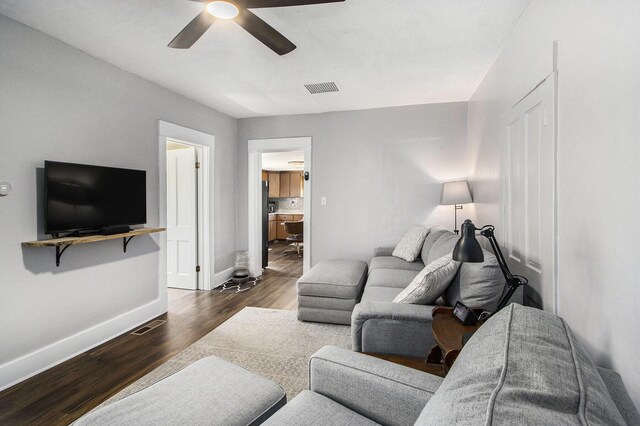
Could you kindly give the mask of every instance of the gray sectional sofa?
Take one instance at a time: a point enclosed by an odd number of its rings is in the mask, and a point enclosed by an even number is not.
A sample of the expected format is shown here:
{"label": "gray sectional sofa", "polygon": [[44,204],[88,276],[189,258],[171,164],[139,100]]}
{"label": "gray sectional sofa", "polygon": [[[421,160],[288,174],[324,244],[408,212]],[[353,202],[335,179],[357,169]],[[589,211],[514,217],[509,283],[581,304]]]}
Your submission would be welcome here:
{"label": "gray sectional sofa", "polygon": [[[355,351],[420,357],[424,357],[435,343],[431,331],[432,311],[434,306],[392,303],[394,299],[426,265],[437,259],[452,252],[459,236],[442,227],[433,227],[425,239],[419,259],[412,263],[392,256],[393,247],[376,249],[368,269],[368,275],[360,302],[355,307],[351,316],[353,347]],[[504,287],[504,279],[494,254],[484,251],[485,263],[463,263],[453,281],[437,303],[453,307],[457,300],[473,308],[479,308],[491,311],[496,307]]]}
{"label": "gray sectional sofa", "polygon": [[596,366],[560,317],[535,309],[512,304],[488,320],[471,338],[444,379],[376,358],[334,347],[325,347],[311,357],[309,390],[301,393],[266,421],[266,425],[311,426],[318,425],[453,425],[635,425],[640,424],[640,418],[618,374]]}

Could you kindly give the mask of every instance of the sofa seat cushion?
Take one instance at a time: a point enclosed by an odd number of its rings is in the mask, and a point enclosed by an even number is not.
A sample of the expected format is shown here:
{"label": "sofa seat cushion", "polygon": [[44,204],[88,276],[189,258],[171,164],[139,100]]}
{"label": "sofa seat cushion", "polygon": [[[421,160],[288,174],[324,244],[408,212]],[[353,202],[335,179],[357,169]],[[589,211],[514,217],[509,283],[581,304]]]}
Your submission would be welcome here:
{"label": "sofa seat cushion", "polygon": [[392,302],[397,295],[403,290],[402,288],[371,286],[367,285],[364,292],[362,296],[361,302]]}
{"label": "sofa seat cushion", "polygon": [[422,261],[418,260],[414,262],[408,262],[402,259],[391,256],[381,256],[375,257],[371,260],[369,267],[370,272],[376,269],[390,269],[403,270],[414,271],[418,272],[422,270],[425,265]]}
{"label": "sofa seat cushion", "polygon": [[319,263],[312,268],[299,279],[297,283],[297,291],[298,295],[358,300],[365,282],[367,275],[367,263],[359,260],[336,259],[334,260],[326,260]]}
{"label": "sofa seat cushion", "polygon": [[314,392],[308,391],[303,391],[284,407],[263,424],[271,426],[323,426],[327,425],[342,426],[374,426],[379,424],[355,412],[324,396]]}
{"label": "sofa seat cushion", "polygon": [[389,287],[405,289],[418,274],[419,272],[411,270],[385,269],[376,269],[369,274],[366,285],[367,287],[371,286],[380,287]]}
{"label": "sofa seat cushion", "polygon": [[572,424],[595,425],[605,424],[621,426],[625,424],[593,362],[562,319],[552,314],[532,308],[512,304],[488,320],[471,338],[460,353],[451,369],[436,393],[425,406],[415,425],[524,424],[540,424],[551,425]]}
{"label": "sofa seat cushion", "polygon": [[163,425],[167,424],[180,425],[200,425],[241,426],[260,424],[286,403],[286,396],[282,388],[273,382],[217,357],[207,357],[195,362],[182,370],[134,394],[92,412],[78,420],[74,425]]}

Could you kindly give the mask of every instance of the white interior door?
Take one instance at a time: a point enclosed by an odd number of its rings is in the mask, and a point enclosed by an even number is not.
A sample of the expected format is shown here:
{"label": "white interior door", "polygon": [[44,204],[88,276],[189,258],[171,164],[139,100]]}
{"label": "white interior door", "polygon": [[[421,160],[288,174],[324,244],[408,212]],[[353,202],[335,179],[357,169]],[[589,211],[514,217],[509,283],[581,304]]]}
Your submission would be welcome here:
{"label": "white interior door", "polygon": [[513,273],[524,276],[529,280],[529,284],[524,290],[524,298],[525,304],[536,306],[548,311],[557,312],[555,274],[556,229],[555,220],[556,211],[555,194],[555,74],[552,74],[509,111],[505,116],[504,126],[506,145],[503,160],[503,218],[507,261]]}
{"label": "white interior door", "polygon": [[188,289],[197,289],[198,275],[196,271],[197,261],[197,187],[196,150],[192,147],[186,147],[182,149],[167,150],[167,276],[167,282],[169,287]]}

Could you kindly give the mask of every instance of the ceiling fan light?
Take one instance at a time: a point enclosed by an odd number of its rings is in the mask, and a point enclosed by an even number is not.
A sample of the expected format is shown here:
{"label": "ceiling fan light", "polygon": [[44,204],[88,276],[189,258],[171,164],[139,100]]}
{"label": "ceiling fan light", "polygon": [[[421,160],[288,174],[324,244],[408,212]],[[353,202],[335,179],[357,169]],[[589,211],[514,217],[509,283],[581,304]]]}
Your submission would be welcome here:
{"label": "ceiling fan light", "polygon": [[234,3],[227,1],[213,1],[208,3],[206,7],[207,10],[210,14],[219,19],[232,19],[236,17],[239,13],[239,9]]}

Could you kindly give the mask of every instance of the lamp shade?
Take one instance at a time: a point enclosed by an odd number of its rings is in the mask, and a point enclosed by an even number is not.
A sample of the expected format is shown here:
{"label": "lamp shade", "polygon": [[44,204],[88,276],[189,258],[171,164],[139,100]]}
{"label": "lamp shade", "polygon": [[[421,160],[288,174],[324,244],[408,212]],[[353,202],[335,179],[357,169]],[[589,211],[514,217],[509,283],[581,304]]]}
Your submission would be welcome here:
{"label": "lamp shade", "polygon": [[464,181],[458,181],[444,182],[443,185],[440,205],[451,205],[473,203],[473,200],[469,189],[468,182],[463,180]]}
{"label": "lamp shade", "polygon": [[458,261],[472,263],[480,263],[484,261],[483,251],[475,236],[476,226],[468,219],[464,221],[461,227],[461,236],[455,246],[453,252],[452,259]]}

